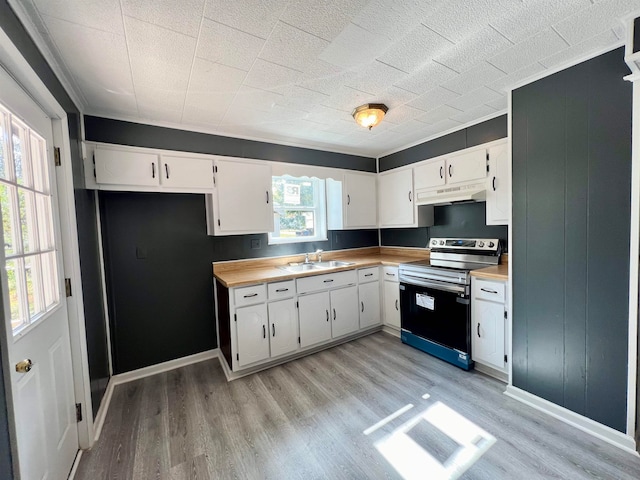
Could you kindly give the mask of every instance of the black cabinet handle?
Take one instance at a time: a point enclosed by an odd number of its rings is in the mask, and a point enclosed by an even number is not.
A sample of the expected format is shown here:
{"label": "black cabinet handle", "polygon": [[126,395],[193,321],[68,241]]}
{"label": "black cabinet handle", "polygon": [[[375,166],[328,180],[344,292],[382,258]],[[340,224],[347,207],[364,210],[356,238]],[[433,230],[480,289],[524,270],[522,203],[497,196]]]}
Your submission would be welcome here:
{"label": "black cabinet handle", "polygon": [[334,281],[333,279],[327,279],[329,280],[325,280],[322,282],[326,283],[330,283]]}
{"label": "black cabinet handle", "polygon": [[330,311],[326,310],[326,320],[328,323],[329,319],[329,312]]}
{"label": "black cabinet handle", "polygon": [[398,312],[399,310],[398,303],[398,299],[396,299],[395,302],[395,307]]}
{"label": "black cabinet handle", "polygon": [[288,288],[282,288],[280,289],[276,289],[276,293],[283,292],[285,292],[289,290]]}
{"label": "black cabinet handle", "polygon": [[442,180],[443,176],[443,166],[440,166],[440,177]]}
{"label": "black cabinet handle", "polygon": [[348,201],[347,200],[347,205],[350,205],[350,196],[348,193],[347,197]]}
{"label": "black cabinet handle", "polygon": [[163,164],[165,165],[166,178],[169,179],[169,170],[168,165],[167,163]]}
{"label": "black cabinet handle", "polygon": [[409,191],[408,196],[410,203],[412,200],[412,193],[413,192]]}
{"label": "black cabinet handle", "polygon": [[152,163],[152,178],[155,178],[155,163]]}
{"label": "black cabinet handle", "polygon": [[272,324],[272,336],[275,337],[275,324]]}
{"label": "black cabinet handle", "polygon": [[266,327],[267,326],[263,325],[263,338],[267,339],[266,338]]}
{"label": "black cabinet handle", "polygon": [[488,293],[497,294],[498,292],[494,290],[484,288],[480,288],[482,289],[480,290]]}
{"label": "black cabinet handle", "polygon": [[480,323],[478,323],[477,326],[477,333],[478,337],[481,337],[480,330]]}
{"label": "black cabinet handle", "polygon": [[386,271],[386,275],[394,277],[396,276],[396,274],[387,272]]}
{"label": "black cabinet handle", "polygon": [[452,173],[451,169],[452,167],[450,164],[448,167],[449,177],[452,177]]}
{"label": "black cabinet handle", "polygon": [[333,319],[335,322],[336,318],[336,311],[334,307],[333,312]]}
{"label": "black cabinet handle", "polygon": [[250,294],[244,295],[244,298],[249,298],[254,297],[258,295],[257,293],[254,293]]}
{"label": "black cabinet handle", "polygon": [[361,312],[364,312],[364,304],[361,300]]}
{"label": "black cabinet handle", "polygon": [[269,193],[270,192],[266,191],[266,202],[268,205],[269,201]]}
{"label": "black cabinet handle", "polygon": [[492,181],[492,185],[493,191],[496,191],[496,177],[494,176]]}
{"label": "black cabinet handle", "polygon": [[373,276],[373,273],[368,273],[363,276],[367,277]]}

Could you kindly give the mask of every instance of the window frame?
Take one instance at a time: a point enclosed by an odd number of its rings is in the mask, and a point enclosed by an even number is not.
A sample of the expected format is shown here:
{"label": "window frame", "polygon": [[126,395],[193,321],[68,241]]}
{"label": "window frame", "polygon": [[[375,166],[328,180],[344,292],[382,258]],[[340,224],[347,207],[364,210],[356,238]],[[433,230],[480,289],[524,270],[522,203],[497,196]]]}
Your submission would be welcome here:
{"label": "window frame", "polygon": [[268,245],[274,245],[328,241],[327,218],[326,189],[325,180],[317,177],[299,176],[298,177],[287,174],[281,175],[272,175],[272,198],[276,198],[273,194],[273,185],[274,179],[281,179],[285,180],[290,179],[313,182],[318,188],[313,188],[314,203],[314,207],[302,206],[284,206],[281,208],[277,207],[275,201],[273,205],[274,223],[274,231],[278,221],[279,210],[294,211],[314,211],[315,227],[316,235],[311,236],[289,237],[275,237],[273,232],[268,232]]}

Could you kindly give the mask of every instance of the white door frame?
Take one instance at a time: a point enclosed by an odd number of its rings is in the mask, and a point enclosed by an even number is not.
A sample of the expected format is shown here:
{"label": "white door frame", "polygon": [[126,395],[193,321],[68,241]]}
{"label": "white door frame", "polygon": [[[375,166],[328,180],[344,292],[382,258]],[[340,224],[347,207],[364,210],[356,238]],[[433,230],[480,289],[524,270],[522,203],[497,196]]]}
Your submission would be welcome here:
{"label": "white door frame", "polygon": [[[25,59],[5,32],[0,27],[0,63],[43,109],[52,119],[54,146],[60,147],[61,159],[61,166],[56,168],[56,177],[58,184],[58,199],[61,227],[63,261],[65,278],[70,278],[73,288],[73,296],[67,298],[74,386],[76,402],[82,404],[83,412],[83,420],[78,423],[79,448],[84,449],[91,448],[94,440],[94,431],[85,326],[84,306],[82,289],[78,238],[71,158],[71,147],[69,135],[67,114]],[[16,456],[14,416],[11,408],[9,416],[12,446],[12,455]],[[8,400],[13,397],[9,374],[5,374],[5,384]],[[4,347],[7,341],[5,329],[1,329],[1,343]],[[9,367],[9,362],[3,362],[6,371]]]}

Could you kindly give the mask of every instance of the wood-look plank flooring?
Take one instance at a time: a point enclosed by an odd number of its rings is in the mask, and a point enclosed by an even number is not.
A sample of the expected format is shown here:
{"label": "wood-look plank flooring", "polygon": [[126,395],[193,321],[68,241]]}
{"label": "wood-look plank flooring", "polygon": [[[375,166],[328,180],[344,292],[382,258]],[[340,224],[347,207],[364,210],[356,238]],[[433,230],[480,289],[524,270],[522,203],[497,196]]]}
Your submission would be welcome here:
{"label": "wood-look plank flooring", "polygon": [[[504,384],[476,372],[466,372],[421,352],[384,333],[379,333],[228,383],[216,359],[167,372],[116,387],[99,441],[92,450],[83,453],[75,479],[80,480],[115,479],[366,479],[403,478],[376,448],[403,424],[434,405],[444,404],[497,439],[460,479],[640,479],[640,459],[505,396]],[[420,422],[408,435],[429,455],[443,464],[462,447],[450,436],[426,422]],[[414,407],[368,435],[362,432],[411,403]],[[441,478],[418,463],[416,478]]]}

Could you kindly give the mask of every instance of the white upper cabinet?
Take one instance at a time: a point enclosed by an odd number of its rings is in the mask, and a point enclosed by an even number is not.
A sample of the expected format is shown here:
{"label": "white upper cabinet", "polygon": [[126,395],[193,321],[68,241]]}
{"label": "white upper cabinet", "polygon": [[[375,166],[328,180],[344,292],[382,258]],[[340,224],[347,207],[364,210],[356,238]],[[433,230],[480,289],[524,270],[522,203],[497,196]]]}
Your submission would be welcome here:
{"label": "white upper cabinet", "polygon": [[213,162],[209,159],[185,157],[162,155],[160,159],[160,177],[161,185],[168,187],[198,189],[209,191],[213,190]]}
{"label": "white upper cabinet", "polygon": [[208,201],[208,219],[213,225],[213,235],[227,235],[253,233],[264,233],[273,231],[273,211],[271,166],[265,162],[252,162],[236,159],[229,159],[216,158],[214,162],[215,168],[215,186],[211,205]]}
{"label": "white upper cabinet", "polygon": [[486,170],[486,149],[477,150],[457,155],[447,158],[446,163],[446,180],[447,184],[452,184],[466,182],[481,179],[485,179],[487,175]]}
{"label": "white upper cabinet", "polygon": [[413,173],[412,169],[403,169],[379,174],[379,215],[381,227],[389,227],[412,226],[414,222],[413,179]]}
{"label": "white upper cabinet", "polygon": [[416,192],[425,189],[433,189],[445,184],[446,180],[445,178],[446,172],[446,163],[444,159],[420,165],[414,168],[415,186]]}
{"label": "white upper cabinet", "polygon": [[486,213],[486,225],[507,225],[509,221],[510,195],[510,189],[508,173],[509,154],[507,142],[493,147],[489,149],[489,176],[487,182]]}
{"label": "white upper cabinet", "polygon": [[376,174],[362,174],[349,172],[344,175],[345,184],[342,196],[346,197],[346,202],[343,198],[343,203],[345,206],[345,228],[360,228],[369,227],[373,228],[377,226],[377,212],[376,208],[377,202]]}
{"label": "white upper cabinet", "polygon": [[356,228],[377,228],[377,189],[376,174],[346,172],[337,179],[328,178],[326,183],[327,195],[327,224],[329,230],[338,230]]}
{"label": "white upper cabinet", "polygon": [[159,157],[157,154],[136,151],[130,151],[122,149],[105,148],[101,146],[97,146],[94,152],[95,164],[95,179],[96,183],[101,184],[135,186],[160,186]]}

